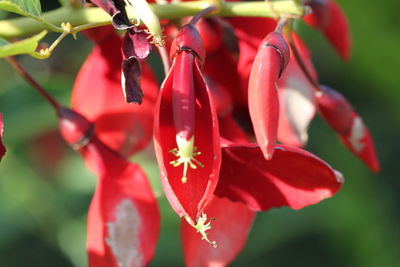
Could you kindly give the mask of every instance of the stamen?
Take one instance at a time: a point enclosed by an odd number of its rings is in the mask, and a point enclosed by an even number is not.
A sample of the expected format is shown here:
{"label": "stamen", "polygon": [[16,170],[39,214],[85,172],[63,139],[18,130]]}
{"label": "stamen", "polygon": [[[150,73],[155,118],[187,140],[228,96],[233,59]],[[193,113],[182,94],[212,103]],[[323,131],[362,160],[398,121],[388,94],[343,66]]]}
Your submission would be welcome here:
{"label": "stamen", "polygon": [[206,223],[207,219],[207,215],[203,212],[201,216],[198,219],[196,224],[194,224],[192,219],[188,217],[185,217],[185,218],[190,225],[195,228],[197,232],[201,234],[202,238],[202,240],[204,240],[210,244],[215,248],[217,248],[217,242],[215,241],[211,241],[208,239],[206,231],[207,231],[212,228],[211,225],[211,221],[215,220],[215,218],[210,218],[210,222]]}
{"label": "stamen", "polygon": [[175,160],[170,162],[175,168],[183,164],[183,174],[181,179],[182,183],[187,183],[187,176],[188,166],[193,169],[197,169],[196,164],[201,167],[205,167],[201,162],[194,158],[196,156],[201,155],[201,151],[196,151],[198,147],[194,147],[194,136],[188,141],[178,135],[176,137],[178,148],[175,148],[169,151],[170,153],[179,158]]}

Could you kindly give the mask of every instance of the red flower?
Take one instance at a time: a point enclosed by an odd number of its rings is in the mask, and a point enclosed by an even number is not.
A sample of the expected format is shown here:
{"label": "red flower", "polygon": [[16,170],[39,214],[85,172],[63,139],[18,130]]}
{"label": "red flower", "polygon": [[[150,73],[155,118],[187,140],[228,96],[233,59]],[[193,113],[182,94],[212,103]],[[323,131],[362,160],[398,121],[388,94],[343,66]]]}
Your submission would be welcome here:
{"label": "red flower", "polygon": [[275,147],[278,129],[279,117],[279,103],[277,91],[277,83],[279,78],[289,61],[289,47],[279,32],[272,32],[264,39],[260,45],[252,66],[249,81],[249,111],[255,134],[257,141],[266,159],[271,159]]}
{"label": "red flower", "polygon": [[171,69],[162,85],[155,113],[154,126],[154,137],[155,149],[161,174],[161,181],[166,195],[172,207],[179,216],[184,218],[206,238],[205,231],[209,228],[205,222],[206,215],[202,212],[210,200],[217,183],[220,164],[220,149],[218,125],[216,114],[209,91],[201,74],[200,65],[204,59],[205,53],[200,37],[192,23],[183,26],[173,44],[172,53],[174,57]]}
{"label": "red flower", "polygon": [[347,19],[341,8],[339,6],[334,0],[327,0],[323,1],[319,0],[308,0],[304,2],[311,7],[314,12],[304,17],[304,21],[308,24],[314,27],[319,28],[330,43],[344,60],[348,60],[350,57],[352,43],[350,31]]}
{"label": "red flower", "polygon": [[378,172],[380,168],[371,136],[368,129],[356,112],[354,112],[349,102],[338,92],[326,86],[321,86],[322,91],[317,94],[317,101],[319,110],[322,116],[325,120],[339,136],[343,143],[351,152],[357,156],[374,172]]}
{"label": "red flower", "polygon": [[[146,95],[141,105],[131,105],[126,103],[121,89],[121,68],[122,58],[120,49],[122,42],[121,38],[115,34],[113,29],[102,28],[95,32],[97,37],[102,34],[103,38],[99,40],[97,45],[93,49],[78,74],[73,88],[71,104],[74,109],[95,123],[95,133],[101,141],[115,151],[126,157],[144,148],[151,141],[152,131],[153,113],[158,91],[158,86],[154,76],[150,68],[146,63],[142,63],[142,70],[141,85]],[[91,30],[85,34],[93,35]]]}
{"label": "red flower", "polygon": [[2,115],[0,112],[0,161],[4,155],[6,151],[5,147],[2,142],[3,126],[3,122]]}
{"label": "red flower", "polygon": [[61,133],[66,141],[76,149],[80,151],[86,162],[88,168],[98,176],[98,184],[88,213],[88,227],[87,246],[89,262],[89,266],[97,267],[122,266],[144,266],[152,259],[155,250],[159,229],[159,214],[155,198],[152,193],[151,188],[144,173],[137,164],[128,162],[121,158],[100,141],[92,132],[93,126],[86,118],[67,108],[61,108],[58,113]]}

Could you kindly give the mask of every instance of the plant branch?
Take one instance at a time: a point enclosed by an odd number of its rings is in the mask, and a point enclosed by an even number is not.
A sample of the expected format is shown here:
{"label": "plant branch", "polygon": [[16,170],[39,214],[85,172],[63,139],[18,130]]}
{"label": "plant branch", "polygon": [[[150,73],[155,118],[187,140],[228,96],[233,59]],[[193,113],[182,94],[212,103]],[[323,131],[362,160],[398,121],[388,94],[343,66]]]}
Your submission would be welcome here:
{"label": "plant branch", "polygon": [[[209,16],[239,16],[262,17],[275,17],[277,13],[281,15],[296,16],[302,16],[304,11],[303,7],[291,0],[285,0],[281,1],[275,1],[270,3],[260,2],[222,2],[218,12],[214,12]],[[77,32],[81,30],[106,25],[111,23],[109,15],[100,8],[73,8],[66,6],[51,11],[45,12],[42,17],[46,22],[54,25],[58,25],[69,22],[73,27],[71,33]],[[0,37],[7,39],[21,37],[39,32],[44,29],[53,30],[57,32],[63,32],[62,28],[58,29],[50,28],[46,25],[30,18],[19,18],[0,21]],[[210,6],[210,1],[192,1],[169,4],[152,4],[151,6],[156,15],[161,19],[176,19],[184,17],[192,16]],[[127,10],[130,18],[135,19],[132,13]]]}
{"label": "plant branch", "polygon": [[14,57],[7,57],[5,58],[9,63],[26,81],[42,96],[57,110],[59,110],[61,106],[60,105],[47,91],[36,82],[33,78],[19,63]]}

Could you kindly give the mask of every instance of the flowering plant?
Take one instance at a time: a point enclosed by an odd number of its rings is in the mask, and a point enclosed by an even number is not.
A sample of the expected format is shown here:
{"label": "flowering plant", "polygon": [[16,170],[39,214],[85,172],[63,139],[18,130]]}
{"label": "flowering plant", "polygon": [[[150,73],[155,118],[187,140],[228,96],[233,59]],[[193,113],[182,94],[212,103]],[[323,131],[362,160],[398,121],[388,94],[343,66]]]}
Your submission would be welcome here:
{"label": "flowering plant", "polygon": [[[348,23],[340,7],[332,0],[244,2],[204,1],[173,3],[151,4],[144,0],[92,0],[83,7],[72,1],[56,11],[60,17],[41,14],[40,2],[33,0],[23,4],[18,1],[0,1],[0,8],[28,17],[9,20],[9,25],[0,35],[0,54],[52,105],[58,118],[60,131],[65,141],[83,157],[87,166],[98,178],[87,220],[87,249],[89,266],[145,266],[152,260],[161,223],[156,199],[143,170],[128,158],[142,150],[153,140],[163,190],[172,208],[181,219],[181,233],[186,266],[226,265],[233,261],[244,245],[256,213],[284,206],[297,210],[332,196],[340,190],[344,180],[342,174],[318,157],[306,151],[308,125],[317,112],[339,136],[345,146],[375,172],[380,169],[370,133],[362,120],[349,103],[339,92],[320,84],[308,49],[293,27],[293,22],[301,20],[320,31],[344,60],[350,58],[351,38]],[[40,59],[47,58],[67,35],[82,33],[95,44],[77,76],[72,91],[71,108],[64,107],[28,74],[13,56],[27,54]],[[147,61],[153,47],[157,50],[164,67],[165,77],[159,89],[153,69]],[[62,33],[48,48],[37,49],[48,30]],[[9,40],[34,31],[40,33],[20,41]],[[4,145],[0,142],[0,160],[5,153]],[[68,22],[58,22],[71,12]],[[22,28],[23,34],[16,31],[13,26]],[[0,116],[0,131],[3,124]],[[251,127],[244,128],[248,121]]]}

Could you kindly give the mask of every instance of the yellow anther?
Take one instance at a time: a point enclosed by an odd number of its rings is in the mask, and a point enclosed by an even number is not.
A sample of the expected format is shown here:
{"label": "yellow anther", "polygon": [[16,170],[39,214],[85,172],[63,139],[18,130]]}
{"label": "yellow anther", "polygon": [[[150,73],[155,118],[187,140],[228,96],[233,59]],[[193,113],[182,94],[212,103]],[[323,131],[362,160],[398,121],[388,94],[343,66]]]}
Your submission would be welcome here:
{"label": "yellow anther", "polygon": [[208,239],[206,231],[210,230],[212,228],[211,225],[211,220],[215,220],[215,218],[211,218],[209,222],[207,223],[206,224],[207,219],[207,215],[203,212],[201,216],[197,219],[197,223],[195,225],[193,222],[189,217],[185,217],[185,218],[190,225],[195,228],[197,232],[201,234],[202,238],[202,240],[204,240],[210,244],[215,248],[217,248],[217,242],[215,241],[211,241]]}
{"label": "yellow anther", "polygon": [[187,183],[187,177],[188,165],[193,169],[197,169],[196,164],[201,167],[205,167],[201,162],[194,158],[194,157],[202,154],[198,151],[196,152],[197,147],[194,147],[194,135],[189,141],[177,135],[176,140],[178,148],[175,148],[169,151],[175,156],[179,158],[170,162],[175,168],[183,164],[183,174],[181,179],[182,183]]}

